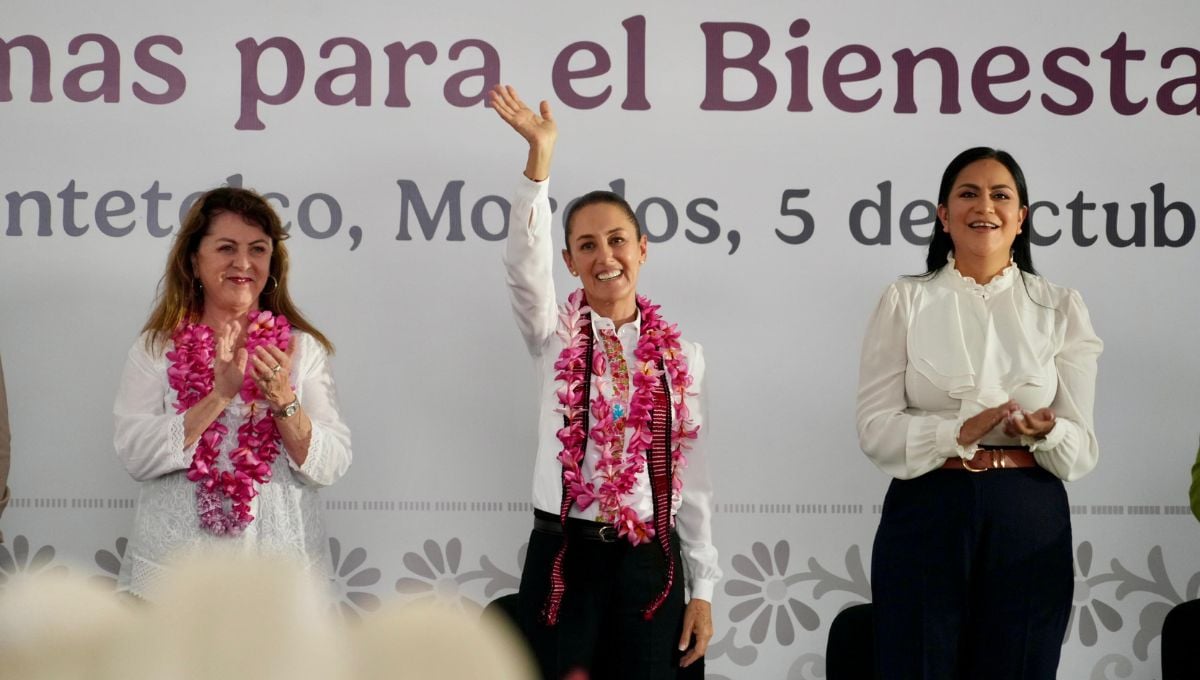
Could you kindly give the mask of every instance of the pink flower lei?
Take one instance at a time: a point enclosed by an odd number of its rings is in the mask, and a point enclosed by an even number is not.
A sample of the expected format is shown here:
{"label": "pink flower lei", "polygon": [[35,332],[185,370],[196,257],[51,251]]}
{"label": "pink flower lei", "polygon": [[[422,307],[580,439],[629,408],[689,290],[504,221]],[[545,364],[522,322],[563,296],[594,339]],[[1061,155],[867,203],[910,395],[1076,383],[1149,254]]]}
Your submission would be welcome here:
{"label": "pink flower lei", "polygon": [[[234,470],[219,470],[216,465],[220,443],[229,430],[221,421],[223,414],[214,420],[199,438],[186,479],[196,483],[196,498],[201,527],[214,535],[239,535],[255,518],[250,512],[250,503],[257,494],[255,483],[265,484],[270,481],[272,464],[280,452],[280,436],[270,410],[257,402],[263,397],[248,370],[239,393],[243,402],[249,405],[249,414],[238,429],[237,448],[228,455]],[[174,349],[166,354],[171,363],[168,369],[168,383],[177,392],[176,413],[184,413],[212,391],[214,382],[215,333],[204,324],[185,324],[173,336]],[[274,345],[287,352],[291,331],[286,318],[264,310],[249,313],[248,319],[246,349],[252,355],[258,346]],[[226,510],[224,498],[230,498],[231,506]]]}
{"label": "pink flower lei", "polygon": [[[596,353],[588,371],[580,370],[586,356],[589,340],[584,330],[590,326],[583,316],[591,313],[582,290],[575,290],[560,312],[558,334],[565,344],[554,366],[559,387],[557,394],[565,424],[556,434],[564,447],[558,457],[563,467],[563,478],[572,503],[584,510],[596,501],[601,521],[615,525],[619,534],[635,545],[650,541],[656,536],[653,525],[640,519],[634,509],[627,504],[627,498],[646,465],[645,451],[652,445],[651,416],[655,390],[665,368],[673,410],[671,440],[672,482],[672,503],[677,502],[682,489],[681,471],[686,465],[686,454],[699,432],[684,398],[695,394],[689,391],[692,382],[676,325],[667,325],[658,314],[659,307],[640,295],[637,301],[642,314],[641,332],[635,354],[635,366],[631,368],[634,389],[626,416],[614,415],[613,403],[596,392],[591,398],[591,405],[583,404],[583,378],[603,377],[606,369],[602,353]],[[582,466],[588,437],[595,443],[599,457],[595,465],[600,487],[584,477]],[[590,432],[585,432],[580,411],[589,407],[593,424]],[[624,427],[633,429],[626,443]]]}

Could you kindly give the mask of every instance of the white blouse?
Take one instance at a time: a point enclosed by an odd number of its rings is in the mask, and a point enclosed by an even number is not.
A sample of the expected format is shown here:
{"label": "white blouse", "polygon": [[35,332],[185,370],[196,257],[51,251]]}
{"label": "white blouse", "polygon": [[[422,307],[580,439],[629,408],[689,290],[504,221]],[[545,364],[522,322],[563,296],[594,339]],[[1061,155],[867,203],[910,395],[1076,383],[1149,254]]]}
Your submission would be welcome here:
{"label": "white blouse", "polygon": [[1026,412],[1052,406],[1057,418],[1052,430],[1042,439],[1008,437],[1000,424],[980,440],[983,445],[1029,445],[1039,465],[1063,480],[1076,480],[1094,468],[1098,455],[1093,418],[1097,362],[1103,346],[1093,329],[1080,293],[1021,272],[1012,264],[985,286],[959,274],[952,257],[947,265],[930,277],[901,278],[886,289],[868,325],[860,363],[857,422],[861,448],[878,467],[895,478],[909,479],[938,468],[952,455],[972,459],[978,444],[960,447],[956,439],[964,421],[983,410],[1015,399]]}
{"label": "white blouse", "polygon": [[[293,558],[319,574],[328,572],[328,547],[317,490],[342,478],[351,463],[350,432],[339,414],[334,383],[325,349],[308,334],[294,330],[293,379],[296,394],[313,426],[305,464],[297,466],[284,448],[273,463],[271,482],[257,487],[258,495],[251,502],[250,511],[255,518],[239,537],[215,536],[201,529],[196,508],[195,484],[185,478],[196,446],[184,447],[184,414],[175,413],[176,392],[167,385],[168,347],[156,354],[147,349],[144,334],[130,349],[114,406],[114,444],[118,457],[131,476],[141,483],[133,527],[118,580],[120,589],[142,596],[162,576],[164,565],[178,550],[235,545],[259,553]],[[221,444],[217,464],[221,469],[232,469],[227,455],[236,448],[237,429],[249,411],[239,394],[221,415],[228,431]]]}
{"label": "white blouse", "polygon": [[[534,467],[533,506],[557,516],[562,506],[562,467],[558,457],[562,446],[556,435],[562,424],[562,416],[554,411],[560,407],[553,365],[564,347],[557,333],[558,307],[552,273],[554,254],[551,232],[552,224],[547,182],[534,182],[523,177],[512,202],[504,261],[514,314],[538,372],[539,400],[538,449]],[[686,456],[686,465],[680,473],[683,484],[681,498],[673,510],[692,597],[711,602],[716,583],[721,579],[717,552],[711,538],[712,486],[708,471],[703,382],[705,367],[701,346],[681,339],[680,343],[693,381],[693,396],[687,397],[687,404],[700,433]],[[631,506],[645,522],[653,517],[653,505],[648,472],[643,468],[629,496]],[[629,365],[635,366],[633,353],[640,334],[640,319],[615,330]],[[582,472],[593,479],[599,454],[589,437]],[[599,331],[614,328],[612,320],[593,315],[592,328],[600,348]],[[575,506],[570,511],[571,516],[595,520],[595,505],[584,511]]]}

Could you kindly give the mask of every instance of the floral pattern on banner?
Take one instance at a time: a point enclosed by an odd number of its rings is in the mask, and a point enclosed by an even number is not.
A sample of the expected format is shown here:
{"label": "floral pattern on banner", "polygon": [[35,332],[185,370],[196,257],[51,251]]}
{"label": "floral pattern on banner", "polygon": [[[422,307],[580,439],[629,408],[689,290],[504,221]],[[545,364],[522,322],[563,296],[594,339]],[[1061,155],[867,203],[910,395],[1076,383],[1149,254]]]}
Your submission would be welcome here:
{"label": "floral pattern on banner", "polygon": [[29,539],[24,535],[17,535],[12,541],[11,547],[7,544],[0,544],[0,589],[4,588],[15,578],[43,573],[59,573],[66,572],[67,568],[63,565],[54,565],[55,549],[50,545],[42,545],[31,557],[29,553],[30,547]]}
{"label": "floral pattern on banner", "polygon": [[[747,670],[769,664],[789,680],[824,678],[825,662],[823,634],[838,612],[853,604],[870,601],[870,588],[859,544],[847,546],[839,568],[828,567],[815,557],[798,559],[789,540],[751,541],[741,552],[732,551],[721,598],[715,612],[716,633],[707,654],[709,680],[743,677]],[[1200,597],[1200,571],[1167,572],[1163,546],[1155,545],[1145,553],[1144,561],[1098,555],[1091,540],[1075,545],[1075,588],[1069,632],[1064,641],[1064,663],[1073,664],[1089,680],[1122,680],[1157,671],[1157,648],[1152,649],[1168,612],[1177,604]],[[497,560],[497,553],[470,555],[460,537],[441,541],[430,538],[417,542],[418,549],[404,553],[394,566],[399,573],[394,590],[413,599],[433,600],[474,612],[484,603],[518,590],[527,544]],[[354,620],[377,608],[383,598],[388,569],[369,565],[366,546],[347,550],[343,542],[331,537],[332,582],[340,600],[336,606],[345,619]],[[56,546],[45,545],[33,550],[28,536],[18,535],[7,545],[0,545],[0,591],[16,575],[68,569],[56,561]],[[98,572],[92,578],[113,587],[129,542],[118,536],[110,544],[91,553]],[[781,667],[781,653],[791,660]],[[1097,656],[1080,654],[1093,649]]]}
{"label": "floral pattern on banner", "polygon": [[115,542],[113,551],[106,549],[96,550],[94,557],[94,563],[105,573],[92,576],[93,581],[115,591],[118,584],[118,579],[129,540],[125,537],[118,537]]}
{"label": "floral pattern on banner", "polygon": [[[1156,545],[1148,553],[1145,577],[1136,573],[1123,565],[1116,557],[1110,561],[1110,570],[1087,578],[1086,583],[1091,587],[1115,584],[1114,597],[1120,601],[1131,595],[1149,596],[1150,601],[1142,607],[1138,619],[1138,629],[1133,639],[1132,650],[1138,660],[1148,661],[1150,643],[1161,634],[1163,623],[1169,611],[1175,606],[1185,601],[1195,599],[1200,595],[1200,572],[1193,573],[1187,583],[1182,595],[1166,572],[1162,545]],[[1119,630],[1123,622],[1118,615],[1117,627],[1109,630]],[[1091,552],[1091,545],[1084,541],[1089,557]]]}
{"label": "floral pattern on banner", "polygon": [[340,540],[329,537],[331,564],[331,581],[339,597],[336,607],[342,618],[349,622],[358,622],[361,618],[361,613],[377,611],[381,604],[380,598],[368,589],[380,582],[381,570],[373,567],[362,568],[367,558],[367,551],[361,547],[354,548],[342,558]]}
{"label": "floral pattern on banner", "polygon": [[845,556],[846,577],[836,575],[824,567],[813,557],[807,561],[807,570],[790,573],[790,543],[780,539],[771,550],[763,542],[754,542],[748,554],[735,554],[731,560],[732,569],[743,578],[727,578],[724,588],[727,595],[743,599],[731,607],[728,618],[735,624],[750,620],[748,636],[753,644],[763,644],[774,621],[775,641],[785,646],[796,642],[796,624],[808,631],[819,629],[821,622],[819,614],[795,592],[794,585],[813,582],[812,597],[818,599],[830,592],[844,592],[863,600],[869,601],[870,589],[857,545],[851,546]]}
{"label": "floral pattern on banner", "polygon": [[1117,610],[1099,598],[1094,597],[1091,586],[1096,583],[1101,583],[1099,576],[1088,578],[1092,566],[1093,550],[1090,542],[1085,541],[1080,543],[1076,550],[1075,571],[1076,575],[1073,598],[1073,602],[1064,642],[1070,640],[1077,620],[1080,643],[1088,647],[1095,646],[1098,640],[1097,618],[1109,632],[1117,632],[1123,625],[1123,619]]}
{"label": "floral pattern on banner", "polygon": [[490,600],[497,594],[506,590],[516,590],[520,580],[519,576],[526,546],[522,546],[517,555],[518,567],[515,574],[500,569],[486,556],[480,557],[480,570],[460,572],[462,557],[462,541],[458,538],[450,538],[443,547],[430,538],[423,543],[422,554],[407,552],[402,559],[404,567],[414,576],[399,578],[394,587],[400,593],[414,596],[414,601],[439,603],[474,611],[481,610],[483,605],[465,593],[464,584],[484,579],[484,598]]}

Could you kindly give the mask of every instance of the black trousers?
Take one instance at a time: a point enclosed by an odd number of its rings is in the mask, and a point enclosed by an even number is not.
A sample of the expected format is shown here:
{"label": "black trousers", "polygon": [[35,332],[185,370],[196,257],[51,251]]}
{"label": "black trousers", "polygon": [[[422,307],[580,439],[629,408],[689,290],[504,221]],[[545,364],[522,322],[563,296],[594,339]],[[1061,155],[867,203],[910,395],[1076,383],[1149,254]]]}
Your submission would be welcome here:
{"label": "black trousers", "polygon": [[966,470],[937,470],[912,480],[893,480],[886,497],[871,559],[878,676],[884,679],[1054,680],[1070,610],[1074,585],[1069,507],[1062,481],[1039,467],[974,473]]}
{"label": "black trousers", "polygon": [[564,565],[566,588],[557,625],[549,628],[539,620],[549,589],[551,568],[563,536],[534,529],[531,534],[519,591],[521,625],[545,680],[557,680],[582,669],[590,680],[623,679],[663,680],[676,678],[681,655],[677,650],[684,606],[684,578],[676,536],[672,542],[675,576],[670,595],[651,621],[644,621],[641,611],[664,589],[666,574],[666,559],[657,541],[634,547],[623,539],[608,544],[571,535]]}
{"label": "black trousers", "polygon": [[1200,599],[1176,605],[1168,614],[1163,624],[1161,649],[1162,659],[1162,680],[1194,680],[1200,677],[1200,637]]}

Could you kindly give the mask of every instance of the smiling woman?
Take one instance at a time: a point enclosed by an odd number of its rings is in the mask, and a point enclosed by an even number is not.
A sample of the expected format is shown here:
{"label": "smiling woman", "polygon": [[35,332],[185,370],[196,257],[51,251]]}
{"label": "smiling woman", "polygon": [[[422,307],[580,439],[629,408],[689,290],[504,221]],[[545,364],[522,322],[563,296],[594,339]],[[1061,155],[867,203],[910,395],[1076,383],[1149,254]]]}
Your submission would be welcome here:
{"label": "smiling woman", "polygon": [[858,434],[864,454],[893,478],[882,509],[871,560],[878,671],[881,678],[1054,679],[1071,606],[1073,581],[1070,515],[1063,482],[1080,478],[1095,466],[1098,454],[1093,415],[1097,360],[1102,348],[1079,294],[1036,276],[1030,256],[1031,221],[1026,180],[1017,162],[1005,152],[979,146],[959,154],[945,170],[938,194],[939,228],[930,243],[925,275],[902,278],[887,288],[870,322],[862,350],[858,396]]}
{"label": "smiling woman", "polygon": [[316,490],[341,478],[351,461],[349,433],[338,411],[328,360],[331,344],[297,309],[288,292],[289,261],[281,221],[261,195],[229,186],[203,194],[188,212],[169,255],[157,305],[130,351],[114,407],[116,453],[131,476],[141,484],[133,531],[119,577],[119,587],[141,597],[149,597],[167,562],[181,551],[235,543],[262,553],[290,558],[320,574],[329,563]]}
{"label": "smiling woman", "polygon": [[[697,670],[713,632],[710,602],[721,573],[711,535],[712,497],[702,425],[704,360],[700,345],[686,341],[658,315],[659,308],[637,292],[638,274],[647,254],[647,241],[630,206],[617,194],[598,190],[581,197],[566,214],[563,260],[582,285],[559,310],[552,275],[553,252],[547,180],[558,128],[547,101],[534,114],[511,87],[497,87],[492,94],[493,107],[529,144],[527,165],[512,206],[504,260],[515,317],[542,379],[533,488],[534,521],[519,591],[519,621],[546,679],[582,672],[591,678],[674,678],[677,664]],[[692,595],[685,607],[684,582]]]}

